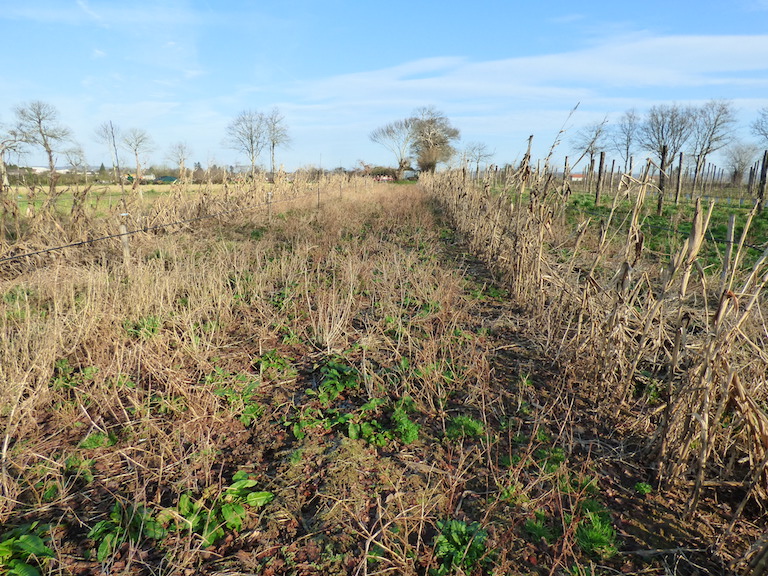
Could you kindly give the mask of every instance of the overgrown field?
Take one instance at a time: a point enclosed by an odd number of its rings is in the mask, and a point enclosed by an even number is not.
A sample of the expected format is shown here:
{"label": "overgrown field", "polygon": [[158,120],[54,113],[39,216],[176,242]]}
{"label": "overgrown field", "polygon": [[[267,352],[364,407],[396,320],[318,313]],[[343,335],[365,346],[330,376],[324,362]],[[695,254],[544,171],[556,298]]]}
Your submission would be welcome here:
{"label": "overgrown field", "polygon": [[[257,207],[264,191],[221,191],[127,206],[129,230],[182,219],[190,222],[131,236],[126,254],[119,238],[9,262],[0,272],[0,418],[1,425],[0,571],[15,574],[615,574],[687,574],[736,568],[766,520],[762,505],[763,469],[758,467],[743,402],[760,405],[766,394],[750,387],[748,397],[734,397],[713,416],[700,409],[694,420],[666,367],[676,353],[672,374],[697,364],[663,335],[668,303],[653,282],[594,293],[585,305],[585,284],[605,284],[616,245],[571,230],[553,200],[517,202],[514,185],[498,196],[447,175],[419,186],[325,184],[306,186],[307,198],[288,186],[269,209]],[[62,221],[54,214],[5,222],[19,241],[5,249],[17,253],[114,232],[121,217],[90,221],[85,204]],[[742,364],[738,334],[712,354],[709,371],[737,376],[748,387],[759,380],[761,355]],[[736,289],[737,307],[718,312],[725,320],[760,308]],[[757,348],[763,345],[752,319],[738,325]],[[688,314],[694,327],[713,311],[698,303]],[[719,433],[703,434],[697,422],[710,418]],[[668,446],[647,442],[665,430]],[[639,300],[656,311],[648,317]],[[191,221],[216,212],[220,218]]]}

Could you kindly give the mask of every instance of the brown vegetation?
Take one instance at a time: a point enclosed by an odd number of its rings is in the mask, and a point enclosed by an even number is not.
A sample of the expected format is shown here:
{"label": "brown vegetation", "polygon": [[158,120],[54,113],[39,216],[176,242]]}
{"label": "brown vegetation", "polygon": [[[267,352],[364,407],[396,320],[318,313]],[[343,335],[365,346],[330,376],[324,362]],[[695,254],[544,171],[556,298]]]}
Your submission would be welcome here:
{"label": "brown vegetation", "polygon": [[[623,243],[585,224],[573,232],[564,221],[566,191],[545,174],[533,175],[525,169],[512,173],[502,193],[465,181],[460,173],[436,174],[421,187],[386,185],[344,178],[220,189],[175,187],[172,195],[150,202],[130,197],[104,219],[87,212],[6,214],[6,227],[19,237],[3,245],[0,257],[115,233],[121,223],[132,231],[127,250],[119,238],[5,262],[0,282],[0,419],[2,423],[0,524],[43,536],[54,558],[24,558],[43,573],[243,574],[510,574],[685,573],[737,564],[754,538],[765,490],[764,331],[759,315],[764,271],[742,271],[738,249],[722,285],[695,263],[707,217],[701,209],[692,239],[660,274],[645,260],[635,216]],[[643,179],[624,188],[640,204],[648,184]]]}

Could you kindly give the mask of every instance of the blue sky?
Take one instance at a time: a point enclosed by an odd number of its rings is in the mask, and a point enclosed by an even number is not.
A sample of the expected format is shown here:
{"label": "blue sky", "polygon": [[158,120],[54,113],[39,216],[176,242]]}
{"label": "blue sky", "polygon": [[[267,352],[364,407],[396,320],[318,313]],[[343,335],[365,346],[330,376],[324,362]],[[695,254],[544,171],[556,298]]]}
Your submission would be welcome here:
{"label": "blue sky", "polygon": [[[354,167],[360,159],[372,164],[393,164],[392,153],[368,140],[370,131],[390,121],[409,116],[416,107],[431,105],[444,112],[462,133],[462,144],[479,141],[495,152],[495,163],[518,161],[532,133],[535,155],[544,156],[573,108],[578,105],[558,154],[569,154],[569,138],[582,127],[634,107],[641,113],[656,103],[700,104],[715,97],[733,100],[745,140],[752,141],[747,126],[768,103],[768,0],[645,2],[641,3],[536,1],[418,2],[391,0],[387,2],[284,0],[135,0],[0,0],[0,34],[7,49],[0,67],[0,123],[11,123],[15,106],[35,99],[53,104],[85,150],[89,164],[110,163],[109,154],[93,135],[97,125],[109,120],[121,128],[142,128],[151,134],[156,147],[149,160],[161,164],[172,144],[182,141],[191,149],[192,162],[227,164],[246,163],[243,157],[223,144],[225,127],[240,111],[281,109],[293,140],[289,149],[279,150],[277,160],[289,170],[307,165]],[[28,164],[43,163],[39,155],[29,154]]]}

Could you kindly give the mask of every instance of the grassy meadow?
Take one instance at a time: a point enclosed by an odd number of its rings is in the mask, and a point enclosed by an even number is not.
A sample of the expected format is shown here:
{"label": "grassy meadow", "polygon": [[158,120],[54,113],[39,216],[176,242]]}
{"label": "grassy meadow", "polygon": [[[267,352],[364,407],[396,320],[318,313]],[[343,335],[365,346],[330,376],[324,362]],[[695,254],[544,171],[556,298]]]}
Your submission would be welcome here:
{"label": "grassy meadow", "polygon": [[466,180],[460,171],[425,176],[419,184],[394,185],[336,176],[317,182],[281,181],[249,187],[172,186],[140,196],[68,192],[53,203],[4,210],[0,258],[118,233],[120,225],[143,232],[0,263],[0,574],[340,574],[499,575],[688,574],[742,569],[765,521],[768,438],[763,254],[749,246],[764,244],[765,216],[741,211],[732,248],[706,239],[729,216],[724,208],[689,205],[654,220],[650,184],[639,179],[596,206],[542,175],[511,171],[501,189]]}

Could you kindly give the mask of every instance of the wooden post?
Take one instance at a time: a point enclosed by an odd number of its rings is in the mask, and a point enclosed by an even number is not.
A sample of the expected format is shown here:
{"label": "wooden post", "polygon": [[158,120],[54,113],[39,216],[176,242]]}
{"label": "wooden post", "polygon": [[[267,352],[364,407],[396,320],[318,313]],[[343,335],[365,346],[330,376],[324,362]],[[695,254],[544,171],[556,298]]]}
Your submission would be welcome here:
{"label": "wooden post", "polygon": [[599,160],[598,173],[595,188],[595,206],[599,205],[602,188],[602,183],[604,175],[605,152],[601,150]]}
{"label": "wooden post", "polygon": [[127,226],[122,222],[119,227],[120,236],[121,244],[122,242],[124,264],[127,265],[130,263],[130,253],[128,233]]}
{"label": "wooden post", "polygon": [[616,168],[616,161],[614,158],[612,161],[610,175],[609,186],[609,190],[612,194],[614,191],[614,175]]}
{"label": "wooden post", "polygon": [[760,173],[760,178],[757,191],[757,197],[759,204],[759,211],[762,211],[765,195],[768,177],[768,150],[765,150],[762,161],[762,167]]}
{"label": "wooden post", "polygon": [[734,241],[735,219],[735,214],[729,214],[729,219],[727,233],[725,257],[721,277],[721,281],[724,288],[726,285],[727,276],[730,270],[730,266]]}
{"label": "wooden post", "polygon": [[666,180],[667,160],[667,153],[668,149],[666,145],[663,145],[661,152],[661,163],[659,177],[659,192],[657,202],[657,208],[656,212],[657,216],[661,216],[663,211],[663,207],[665,187]]}
{"label": "wooden post", "polygon": [[679,157],[678,170],[676,187],[675,200],[675,205],[678,205],[682,189],[683,171],[683,152],[680,152]]}

